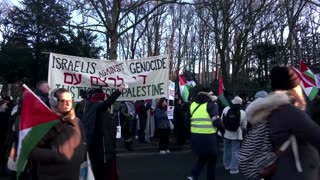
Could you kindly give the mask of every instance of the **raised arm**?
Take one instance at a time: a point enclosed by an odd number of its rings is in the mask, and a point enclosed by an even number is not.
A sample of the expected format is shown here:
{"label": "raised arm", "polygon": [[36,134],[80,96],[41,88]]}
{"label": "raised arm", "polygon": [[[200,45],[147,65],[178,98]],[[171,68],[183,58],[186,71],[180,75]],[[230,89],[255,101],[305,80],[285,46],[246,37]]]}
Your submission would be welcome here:
{"label": "raised arm", "polygon": [[126,86],[122,83],[119,88],[120,89],[118,89],[111,94],[109,98],[101,103],[100,108],[106,109],[111,107],[111,106],[118,98],[121,94],[121,92],[124,88]]}

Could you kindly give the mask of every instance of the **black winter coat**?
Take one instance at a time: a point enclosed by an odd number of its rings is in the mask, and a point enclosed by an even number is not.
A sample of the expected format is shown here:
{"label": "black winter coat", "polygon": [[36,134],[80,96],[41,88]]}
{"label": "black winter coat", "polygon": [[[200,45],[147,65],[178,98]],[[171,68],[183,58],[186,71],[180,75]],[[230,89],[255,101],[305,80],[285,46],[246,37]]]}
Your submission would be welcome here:
{"label": "black winter coat", "polygon": [[[97,102],[85,101],[85,104],[83,105],[84,111],[83,109],[82,117],[80,120],[84,128],[86,136],[86,139],[88,146],[91,146],[93,138],[93,136],[95,136],[94,132],[98,129],[96,129],[97,120],[101,120],[101,118],[97,118],[98,113],[100,113],[102,111],[106,110],[111,107],[111,106],[121,94],[122,93],[118,90],[117,90],[113,93],[112,93],[110,97],[106,100],[102,102]],[[107,120],[109,119],[105,119],[103,120]]]}
{"label": "black winter coat", "polygon": [[95,159],[92,161],[100,161],[104,162],[107,160],[112,160],[116,158],[116,130],[117,122],[114,116],[111,112],[111,107],[112,105],[117,99],[121,94],[121,92],[119,91],[115,91],[106,101],[102,102],[103,106],[98,107],[96,114],[95,127],[92,140],[92,144],[90,144],[90,157]]}

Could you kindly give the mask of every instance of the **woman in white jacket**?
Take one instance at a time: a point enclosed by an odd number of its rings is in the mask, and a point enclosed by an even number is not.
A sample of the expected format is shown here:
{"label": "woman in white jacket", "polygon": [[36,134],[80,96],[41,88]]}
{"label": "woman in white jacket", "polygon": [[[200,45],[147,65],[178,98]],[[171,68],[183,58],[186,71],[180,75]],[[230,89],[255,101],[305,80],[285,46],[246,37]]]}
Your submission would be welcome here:
{"label": "woman in white jacket", "polygon": [[[242,99],[238,96],[237,96],[231,101],[232,105],[224,108],[223,112],[222,113],[221,118],[224,123],[225,128],[224,141],[224,145],[223,162],[225,169],[229,171],[231,175],[232,174],[236,174],[239,173],[239,164],[237,156],[240,148],[240,144],[243,139],[243,135],[242,131],[247,128],[247,123],[245,113],[242,109]],[[228,114],[229,111],[238,111],[235,113],[238,113],[236,118],[240,118],[238,120],[238,124],[236,124],[237,128],[231,128],[233,127],[228,128],[227,121],[229,121],[228,119],[231,115]]]}

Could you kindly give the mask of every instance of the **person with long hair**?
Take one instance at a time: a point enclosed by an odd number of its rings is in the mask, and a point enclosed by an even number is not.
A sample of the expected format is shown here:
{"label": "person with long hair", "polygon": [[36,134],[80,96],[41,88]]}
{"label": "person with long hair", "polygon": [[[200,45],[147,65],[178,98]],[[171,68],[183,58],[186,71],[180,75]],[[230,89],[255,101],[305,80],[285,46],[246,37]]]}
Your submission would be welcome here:
{"label": "person with long hair", "polygon": [[160,154],[163,154],[170,153],[169,146],[170,128],[170,124],[167,113],[167,101],[165,98],[161,98],[158,103],[156,108],[155,115],[157,122],[157,127],[159,131],[159,139],[160,137],[159,146]]}

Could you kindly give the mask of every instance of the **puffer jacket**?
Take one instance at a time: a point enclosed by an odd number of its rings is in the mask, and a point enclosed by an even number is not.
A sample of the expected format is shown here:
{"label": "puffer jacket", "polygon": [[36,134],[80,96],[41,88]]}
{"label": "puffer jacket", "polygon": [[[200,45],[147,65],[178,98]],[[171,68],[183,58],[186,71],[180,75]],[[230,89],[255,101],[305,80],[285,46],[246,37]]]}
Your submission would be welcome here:
{"label": "puffer jacket", "polygon": [[62,118],[65,120],[59,120],[40,141],[36,147],[31,153],[30,157],[32,161],[36,163],[37,179],[44,180],[78,180],[80,173],[80,168],[81,164],[85,161],[86,153],[86,147],[84,139],[82,135],[83,134],[80,124],[79,119],[75,117],[74,109],[66,116]]}
{"label": "puffer jacket", "polygon": [[299,109],[292,104],[292,99],[284,92],[275,92],[264,98],[260,98],[251,103],[246,110],[247,121],[253,126],[258,123],[264,120],[270,121],[270,130],[272,143],[275,150],[276,150],[288,139],[290,135],[295,135],[298,145],[299,157],[303,171],[302,173],[298,172],[297,170],[293,153],[291,146],[279,156],[273,176],[267,180],[281,180],[285,179],[296,180],[320,180],[320,159],[318,151],[320,148],[320,127],[303,111]]}

